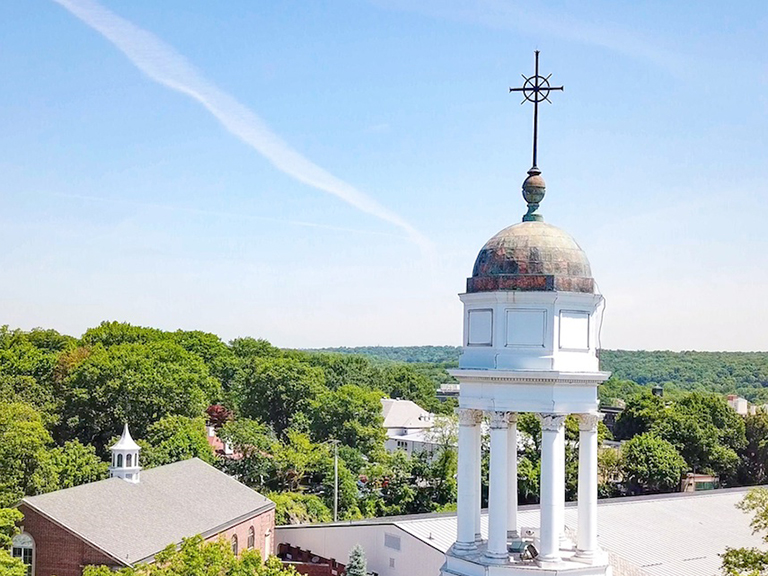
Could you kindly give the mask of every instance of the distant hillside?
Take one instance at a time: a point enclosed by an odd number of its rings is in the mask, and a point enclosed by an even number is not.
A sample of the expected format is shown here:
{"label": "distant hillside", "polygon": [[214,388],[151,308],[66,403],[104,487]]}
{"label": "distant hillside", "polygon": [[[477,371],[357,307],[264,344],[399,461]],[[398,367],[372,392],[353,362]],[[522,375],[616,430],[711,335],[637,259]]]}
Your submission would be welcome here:
{"label": "distant hillside", "polygon": [[[694,352],[602,350],[601,355],[601,369],[612,372],[614,377],[623,380],[631,380],[643,385],[662,384],[671,392],[675,390],[703,390],[720,393],[737,393],[753,401],[768,401],[768,352]],[[433,364],[443,367],[457,366],[461,347],[444,346],[387,347],[375,346],[371,347],[354,347],[328,348],[321,351],[364,355],[386,361]]]}
{"label": "distant hillside", "polygon": [[315,349],[311,351],[362,355],[390,361],[412,363],[424,363],[457,365],[459,356],[461,352],[461,347],[447,346],[422,346],[400,347],[370,346],[372,347],[344,347]]}
{"label": "distant hillside", "polygon": [[658,351],[637,351],[603,350],[601,354],[601,369],[613,372],[614,376],[620,379],[631,380],[643,385],[660,384],[684,390],[692,390],[697,389],[721,393],[738,393],[750,400],[768,401],[768,352],[704,352],[688,351],[680,352]]}

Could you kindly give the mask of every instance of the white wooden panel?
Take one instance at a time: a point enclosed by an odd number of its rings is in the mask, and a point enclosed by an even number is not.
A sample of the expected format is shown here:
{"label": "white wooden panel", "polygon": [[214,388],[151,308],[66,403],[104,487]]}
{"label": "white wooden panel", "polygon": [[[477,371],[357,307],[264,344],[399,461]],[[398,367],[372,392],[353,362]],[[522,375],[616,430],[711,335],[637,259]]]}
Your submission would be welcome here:
{"label": "white wooden panel", "polygon": [[509,347],[544,347],[545,343],[546,319],[546,310],[528,309],[512,309],[506,311],[506,345]]}
{"label": "white wooden panel", "polygon": [[571,311],[563,310],[560,312],[559,331],[559,345],[561,349],[584,350],[589,349],[589,313],[581,311]]}
{"label": "white wooden panel", "polygon": [[468,322],[469,326],[468,335],[468,346],[492,346],[493,314],[491,309],[481,309],[479,310],[470,310],[468,313]]}

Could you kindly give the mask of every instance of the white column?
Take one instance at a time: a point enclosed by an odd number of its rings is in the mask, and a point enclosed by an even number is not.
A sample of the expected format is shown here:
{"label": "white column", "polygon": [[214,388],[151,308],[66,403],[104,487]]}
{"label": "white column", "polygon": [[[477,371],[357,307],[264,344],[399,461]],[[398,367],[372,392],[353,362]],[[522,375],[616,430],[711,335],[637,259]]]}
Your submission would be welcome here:
{"label": "white column", "polygon": [[[555,525],[557,530],[559,545],[560,548],[567,547],[572,547],[572,542],[566,537],[565,530],[565,445],[566,441],[565,434],[565,427],[563,427],[563,432],[558,435],[555,451],[555,462],[562,462],[562,473],[555,476],[554,480],[556,484],[554,488],[556,517]],[[567,419],[567,415],[563,418]]]}
{"label": "white column", "polygon": [[460,553],[476,549],[475,538],[475,518],[478,499],[477,486],[477,480],[474,476],[480,456],[475,439],[479,431],[482,415],[480,411],[469,409],[456,409],[459,419],[458,442],[458,467],[457,478],[458,482],[457,523],[457,540],[453,548]]}
{"label": "white column", "polygon": [[[481,530],[482,487],[482,428],[479,424],[474,430],[474,444],[477,457],[473,462],[474,467],[472,472],[475,489],[474,514],[475,541],[479,543],[482,539]],[[483,412],[478,410],[478,420],[482,425]]]}
{"label": "white column", "polygon": [[592,559],[598,551],[597,532],[597,499],[598,479],[597,475],[598,461],[598,443],[597,430],[601,415],[595,414],[579,414],[579,460],[578,483],[578,523],[577,556],[586,560]]}
{"label": "white column", "polygon": [[559,538],[562,528],[562,515],[560,503],[564,496],[564,426],[565,416],[554,414],[539,414],[542,429],[541,450],[540,495],[540,547],[538,559],[539,563],[556,563],[560,561]]}
{"label": "white column", "polygon": [[507,549],[508,479],[508,413],[500,411],[491,411],[490,441],[491,445],[490,452],[488,517],[488,539],[486,557],[501,562],[506,562],[509,556]]}
{"label": "white column", "polygon": [[507,528],[507,535],[508,539],[512,539],[519,538],[519,530],[517,514],[518,503],[517,452],[517,421],[518,415],[515,413],[510,413],[508,419],[508,505]]}

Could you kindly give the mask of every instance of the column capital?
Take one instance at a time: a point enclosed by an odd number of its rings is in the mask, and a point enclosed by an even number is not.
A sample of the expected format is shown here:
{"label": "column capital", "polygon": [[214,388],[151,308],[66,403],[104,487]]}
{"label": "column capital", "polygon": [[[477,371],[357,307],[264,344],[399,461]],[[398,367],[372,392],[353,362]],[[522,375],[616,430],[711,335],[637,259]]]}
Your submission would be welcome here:
{"label": "column capital", "polygon": [[479,425],[482,421],[482,411],[474,409],[462,408],[456,408],[455,413],[458,417],[460,427],[461,426],[474,426]]}
{"label": "column capital", "polygon": [[582,414],[577,414],[578,423],[580,431],[589,431],[593,432],[597,431],[598,427],[598,423],[604,419],[604,415],[600,413],[586,413]]}
{"label": "column capital", "polygon": [[509,412],[505,411],[490,411],[490,427],[493,429],[506,429],[510,422],[510,416],[514,415],[516,418],[516,413]]}
{"label": "column capital", "polygon": [[553,431],[558,432],[563,428],[566,417],[565,415],[546,413],[540,413],[536,415],[540,421],[542,430],[545,431]]}

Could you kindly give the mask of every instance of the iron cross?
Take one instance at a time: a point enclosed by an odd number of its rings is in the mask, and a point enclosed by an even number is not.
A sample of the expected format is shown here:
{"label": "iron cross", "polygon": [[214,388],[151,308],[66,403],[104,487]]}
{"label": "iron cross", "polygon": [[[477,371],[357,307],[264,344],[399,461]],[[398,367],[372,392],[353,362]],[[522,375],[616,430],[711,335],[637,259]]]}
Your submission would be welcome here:
{"label": "iron cross", "polygon": [[537,167],[537,142],[538,120],[538,104],[544,101],[551,102],[548,97],[551,91],[564,91],[564,86],[551,86],[549,80],[551,74],[545,77],[539,75],[539,50],[535,50],[535,76],[527,77],[523,74],[524,83],[522,87],[508,89],[511,92],[523,92],[524,98],[521,105],[528,101],[534,104],[533,150],[533,167]]}

